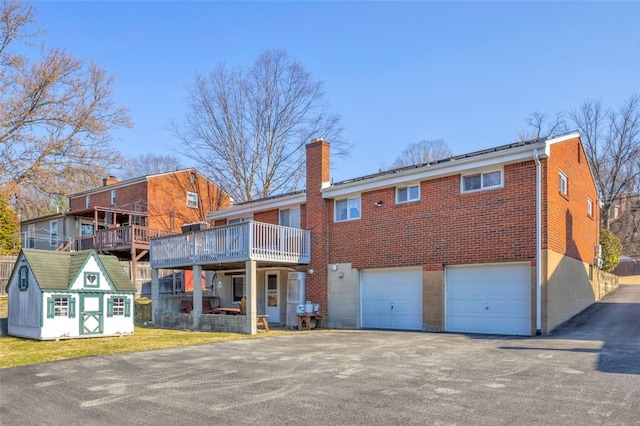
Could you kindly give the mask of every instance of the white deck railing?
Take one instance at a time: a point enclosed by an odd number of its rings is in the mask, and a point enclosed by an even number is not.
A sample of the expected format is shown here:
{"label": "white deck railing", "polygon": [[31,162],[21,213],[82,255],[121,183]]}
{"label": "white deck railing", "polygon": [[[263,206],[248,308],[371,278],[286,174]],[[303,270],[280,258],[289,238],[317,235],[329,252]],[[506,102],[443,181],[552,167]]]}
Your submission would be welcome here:
{"label": "white deck railing", "polygon": [[310,231],[259,222],[250,221],[241,223],[216,227],[210,229],[151,239],[150,246],[150,259],[152,268],[165,268],[185,266],[197,264],[202,265],[214,263],[225,263],[250,260],[267,261],[294,264],[308,264],[310,260]]}

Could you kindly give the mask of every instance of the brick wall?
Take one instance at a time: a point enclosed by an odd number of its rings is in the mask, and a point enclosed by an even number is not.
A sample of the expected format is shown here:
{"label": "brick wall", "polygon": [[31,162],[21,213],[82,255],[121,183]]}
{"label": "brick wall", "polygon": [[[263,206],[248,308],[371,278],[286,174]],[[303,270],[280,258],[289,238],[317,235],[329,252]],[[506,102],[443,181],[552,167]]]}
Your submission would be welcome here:
{"label": "brick wall", "polygon": [[307,145],[306,156],[307,174],[306,178],[307,202],[301,211],[304,215],[303,225],[311,232],[311,263],[308,269],[314,269],[314,274],[307,275],[307,283],[306,298],[321,305],[321,312],[326,314],[327,298],[327,282],[328,244],[328,201],[322,198],[321,189],[323,182],[328,182],[330,178],[329,171],[329,145],[325,140],[317,139]]}
{"label": "brick wall", "polygon": [[[149,226],[152,228],[179,232],[181,226],[188,223],[203,222],[207,212],[229,206],[229,200],[227,195],[200,174],[192,170],[184,170],[178,172],[149,177],[148,205],[149,219]],[[193,192],[198,194],[198,207],[194,208],[187,206],[187,192]]]}
{"label": "brick wall", "polygon": [[[96,193],[90,194],[90,207],[117,207],[124,209],[133,209],[135,204],[140,204],[144,207],[144,202],[147,198],[147,185],[146,181],[143,181],[120,187],[106,186],[100,191]],[[70,199],[70,211],[80,210],[84,210],[86,206],[86,196],[79,196]],[[112,206],[111,201],[111,191],[115,189],[116,193],[116,205]]]}
{"label": "brick wall", "polygon": [[[597,193],[584,152],[578,138],[551,145],[550,158],[545,161],[547,174],[546,185],[548,196],[548,209],[546,213],[548,224],[546,239],[549,243],[543,247],[579,260],[593,264],[594,246],[599,240],[599,213]],[[562,195],[559,190],[559,174],[561,170],[568,178],[568,196]],[[593,201],[593,213],[592,217],[587,216],[587,197]]]}
{"label": "brick wall", "polygon": [[278,225],[279,221],[279,212],[276,208],[272,210],[264,211],[254,213],[253,218],[254,221]]}
{"label": "brick wall", "polygon": [[[462,194],[460,190],[460,176],[456,175],[420,182],[420,201],[401,204],[395,204],[395,188],[388,188],[361,194],[361,205],[362,217],[358,220],[332,223],[329,232],[330,238],[329,263],[352,262],[354,267],[360,269],[365,268],[422,265],[425,271],[443,270],[443,264],[471,263],[520,260],[531,260],[535,258],[535,162],[529,161],[504,167],[504,188]],[[377,201],[383,201],[380,207],[375,205]],[[333,202],[329,202],[329,212],[333,207]]]}

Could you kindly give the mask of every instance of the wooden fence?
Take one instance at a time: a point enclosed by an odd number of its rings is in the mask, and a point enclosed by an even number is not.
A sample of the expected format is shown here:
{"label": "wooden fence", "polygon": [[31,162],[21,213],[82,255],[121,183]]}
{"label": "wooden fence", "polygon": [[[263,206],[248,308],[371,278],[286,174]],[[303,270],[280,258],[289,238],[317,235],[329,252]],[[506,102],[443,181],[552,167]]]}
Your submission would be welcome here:
{"label": "wooden fence", "polygon": [[10,277],[13,267],[18,256],[0,256],[0,297],[6,296],[6,286]]}

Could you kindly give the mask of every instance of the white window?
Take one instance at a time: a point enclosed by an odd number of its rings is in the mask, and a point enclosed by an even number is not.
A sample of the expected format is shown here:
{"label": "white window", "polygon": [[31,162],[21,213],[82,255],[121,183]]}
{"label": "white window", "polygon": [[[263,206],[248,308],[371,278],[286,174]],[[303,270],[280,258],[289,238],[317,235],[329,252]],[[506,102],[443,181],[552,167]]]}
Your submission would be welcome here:
{"label": "white window", "polygon": [[67,317],[69,310],[69,297],[54,297],[54,317]]}
{"label": "white window", "polygon": [[279,211],[279,225],[284,226],[296,228],[301,228],[300,208],[293,208],[291,209],[285,209]]}
{"label": "white window", "polygon": [[410,186],[400,187],[396,187],[396,203],[403,203],[413,201],[418,201],[420,198],[420,188],[418,184]]}
{"label": "white window", "polygon": [[124,316],[125,312],[125,298],[115,297],[111,300],[113,300],[113,315],[116,316]]}
{"label": "white window", "polygon": [[565,196],[568,196],[568,178],[563,172],[559,172],[559,192]]}
{"label": "white window", "polygon": [[58,222],[57,220],[54,220],[50,221],[50,246],[57,246],[59,241],[58,236]]}
{"label": "white window", "polygon": [[356,198],[351,198],[339,200],[336,200],[335,205],[335,221],[343,221],[357,219],[361,218],[361,202],[360,197],[354,197]]}
{"label": "white window", "polygon": [[463,176],[462,181],[462,192],[468,192],[488,189],[502,187],[503,183],[502,170],[495,170],[497,171],[484,172],[471,175]]}
{"label": "white window", "polygon": [[116,190],[114,189],[112,190],[111,191],[111,205],[116,205]]}
{"label": "white window", "polygon": [[88,194],[85,198],[85,208],[88,209],[91,207],[90,197]]}
{"label": "white window", "polygon": [[191,208],[198,208],[198,194],[193,192],[187,192],[186,195],[187,202],[187,206]]}
{"label": "white window", "polygon": [[245,296],[244,292],[245,288],[245,276],[241,276],[232,276],[233,297],[233,301],[239,301]]}
{"label": "white window", "polygon": [[589,217],[593,217],[593,200],[592,200],[589,198],[587,198],[587,212]]}

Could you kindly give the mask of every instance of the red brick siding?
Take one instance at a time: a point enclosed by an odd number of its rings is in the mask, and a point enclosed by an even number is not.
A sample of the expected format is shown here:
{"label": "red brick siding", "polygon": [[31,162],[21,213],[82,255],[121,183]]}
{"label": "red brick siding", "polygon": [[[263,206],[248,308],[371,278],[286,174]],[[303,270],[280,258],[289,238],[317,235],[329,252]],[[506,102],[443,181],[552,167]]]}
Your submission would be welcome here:
{"label": "red brick siding", "polygon": [[[156,229],[179,231],[183,224],[205,221],[205,216],[207,212],[220,209],[229,206],[228,196],[216,186],[196,172],[193,183],[191,179],[192,170],[186,170],[178,172],[156,176],[148,177],[149,191],[148,205],[149,219],[149,227]],[[198,208],[187,207],[186,192],[194,192],[198,194]]]}
{"label": "red brick siding", "polygon": [[254,221],[278,225],[279,221],[279,212],[276,208],[272,210],[264,211],[254,213],[253,217]]}
{"label": "red brick siding", "polygon": [[328,217],[327,213],[329,202],[322,198],[321,189],[322,182],[326,182],[330,180],[329,169],[329,145],[326,141],[316,140],[307,145],[306,155],[307,175],[306,179],[307,197],[307,202],[300,214],[304,212],[303,223],[311,233],[311,263],[308,268],[314,270],[314,274],[307,276],[307,287],[306,298],[314,302],[321,303],[321,310],[326,313],[327,297],[327,275],[326,266],[328,262]]}
{"label": "red brick siding", "polygon": [[[591,264],[594,256],[594,245],[598,243],[599,233],[599,223],[597,193],[583,149],[578,138],[551,145],[550,157],[547,161],[547,175],[546,186],[548,194],[548,211],[546,212],[548,224],[547,234],[548,248],[559,253],[565,253],[570,257],[587,262]],[[559,175],[560,169],[568,178],[568,198],[561,195],[559,189]],[[593,217],[589,218],[587,214],[587,196],[593,201]]]}
{"label": "red brick siding", "polygon": [[[524,260],[535,260],[535,163],[530,161],[504,167],[504,188],[460,194],[460,175],[424,181],[420,183],[421,201],[395,205],[395,187],[361,194],[362,219],[333,223],[330,229],[329,263],[352,262],[355,268],[365,268],[422,265],[424,270],[441,270],[445,264]],[[333,221],[333,201],[329,206]],[[382,207],[375,206],[376,201],[383,201]]]}
{"label": "red brick siding", "polygon": [[[90,207],[116,207],[124,209],[133,209],[136,203],[140,204],[144,207],[144,202],[147,198],[147,184],[145,180],[137,183],[121,187],[106,186],[100,191],[90,195]],[[84,210],[86,206],[86,196],[79,196],[70,199],[70,211]],[[114,188],[116,192],[116,206],[111,206],[111,192]]]}

